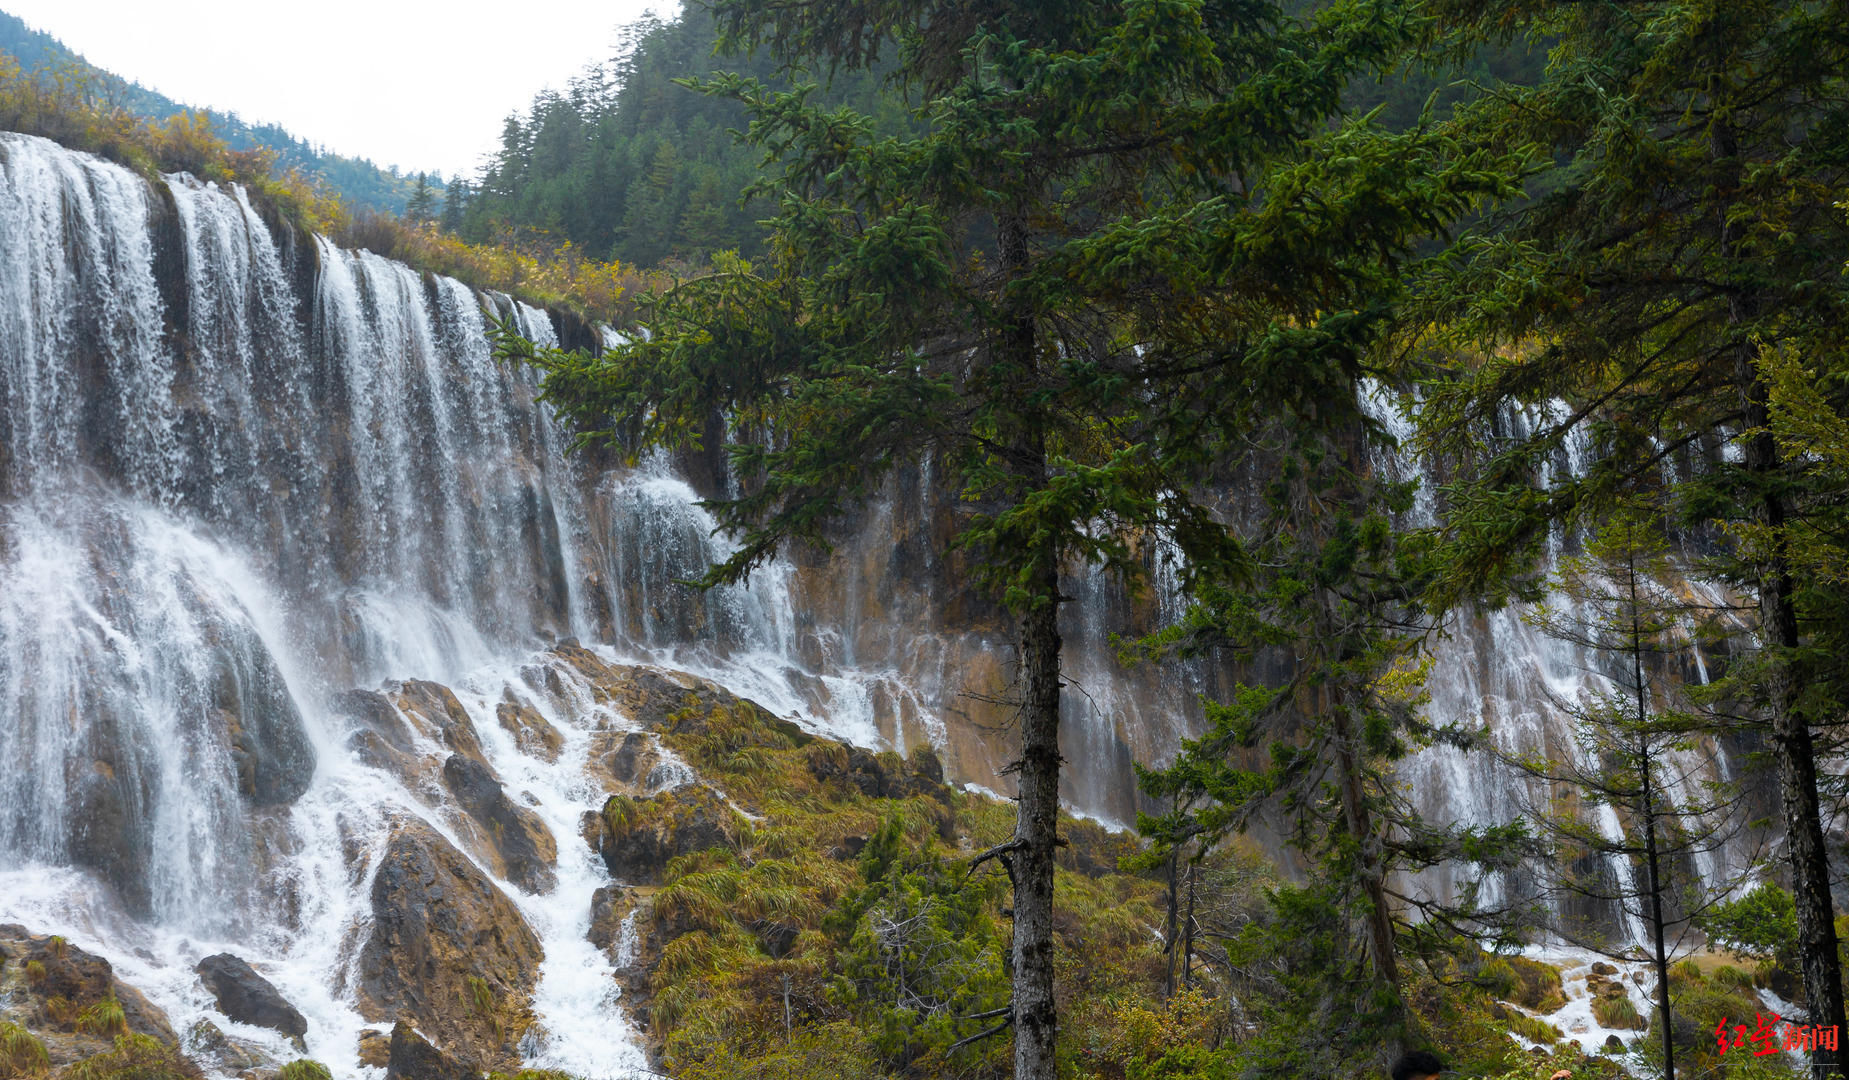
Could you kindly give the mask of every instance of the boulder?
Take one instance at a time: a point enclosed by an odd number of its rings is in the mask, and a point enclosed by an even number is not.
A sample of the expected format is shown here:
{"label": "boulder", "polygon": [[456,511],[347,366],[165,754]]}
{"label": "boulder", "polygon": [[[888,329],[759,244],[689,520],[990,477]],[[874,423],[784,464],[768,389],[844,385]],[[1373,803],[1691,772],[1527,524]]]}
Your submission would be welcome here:
{"label": "boulder", "polygon": [[512,1049],[532,1020],[530,1004],[544,952],[538,939],[507,896],[438,833],[418,820],[397,824],[374,877],[371,894],[372,930],[359,955],[357,995],[360,1014],[370,1021],[409,1020],[457,1056],[490,1065],[513,1061]]}
{"label": "boulder", "polygon": [[390,1059],[391,1040],[389,1035],[376,1029],[365,1029],[360,1032],[357,1042],[357,1057],[361,1065],[373,1068],[388,1068]]}
{"label": "boulder", "polygon": [[[133,987],[117,978],[109,961],[54,936],[34,936],[17,924],[0,925],[0,967],[9,977],[30,969],[43,973],[22,981],[20,995],[30,1000],[38,1017],[66,1030],[72,1027],[67,1021],[51,1015],[48,1003],[60,998],[72,1015],[113,995],[121,1005],[129,1030],[155,1038],[168,1045],[177,1045],[178,1039],[165,1013]],[[28,967],[36,963],[39,969]]]}
{"label": "boulder", "polygon": [[226,952],[204,958],[195,970],[225,1016],[235,1021],[272,1029],[298,1039],[307,1032],[307,1020],[265,979],[240,958]]}
{"label": "boulder", "polygon": [[1604,976],[1614,976],[1620,973],[1614,965],[1602,961],[1595,962],[1589,967],[1592,974]]}
{"label": "boulder", "polygon": [[710,789],[696,783],[641,800],[613,794],[606,802],[602,812],[602,830],[599,848],[607,869],[618,882],[631,885],[660,885],[665,865],[676,856],[731,845],[744,820]]}
{"label": "boulder", "polygon": [[495,709],[498,725],[514,737],[516,745],[522,752],[549,762],[557,762],[564,741],[561,733],[530,705],[516,702],[503,702]]}
{"label": "boulder", "polygon": [[618,789],[646,795],[646,780],[661,757],[656,736],[638,731],[619,732],[599,732],[594,735],[590,759],[593,769],[618,785]]}
{"label": "boulder", "polygon": [[458,753],[450,756],[444,763],[443,779],[458,804],[476,826],[483,841],[503,867],[503,877],[531,893],[547,893],[556,885],[557,842],[536,813],[509,800],[497,779],[483,763]]}
{"label": "boulder", "polygon": [[292,804],[311,784],[318,759],[302,718],[277,666],[260,641],[241,632],[230,635],[212,690],[212,704],[225,731],[241,794],[257,806]]}
{"label": "boulder", "polygon": [[481,1070],[469,1062],[451,1057],[436,1049],[403,1020],[395,1023],[390,1038],[385,1075],[386,1080],[479,1080]]}

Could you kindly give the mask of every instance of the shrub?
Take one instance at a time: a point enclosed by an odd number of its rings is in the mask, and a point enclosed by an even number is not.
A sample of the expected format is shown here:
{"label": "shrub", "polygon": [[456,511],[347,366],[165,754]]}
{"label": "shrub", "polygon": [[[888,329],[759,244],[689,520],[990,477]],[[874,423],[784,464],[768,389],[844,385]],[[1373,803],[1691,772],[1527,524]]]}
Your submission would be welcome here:
{"label": "shrub", "polygon": [[1595,997],[1591,1004],[1591,1010],[1596,1020],[1605,1027],[1644,1030],[1648,1025],[1639,1013],[1635,1006],[1627,996]]}
{"label": "shrub", "polygon": [[332,1073],[325,1065],[310,1059],[299,1059],[285,1065],[277,1074],[276,1080],[332,1080]]}
{"label": "shrub", "polygon": [[1563,1033],[1555,1026],[1543,1020],[1511,1010],[1507,1022],[1509,1030],[1531,1042],[1543,1045],[1552,1045],[1563,1037]]}
{"label": "shrub", "polygon": [[107,996],[80,1012],[76,1020],[77,1031],[100,1036],[115,1036],[126,1035],[129,1030],[125,1012],[113,991]]}
{"label": "shrub", "polygon": [[176,1050],[149,1036],[137,1034],[116,1036],[114,1050],[76,1062],[65,1071],[61,1080],[200,1080],[202,1074],[198,1067]]}
{"label": "shrub", "polygon": [[0,1077],[30,1077],[49,1068],[49,1058],[43,1042],[20,1025],[9,1022],[0,1021]]}

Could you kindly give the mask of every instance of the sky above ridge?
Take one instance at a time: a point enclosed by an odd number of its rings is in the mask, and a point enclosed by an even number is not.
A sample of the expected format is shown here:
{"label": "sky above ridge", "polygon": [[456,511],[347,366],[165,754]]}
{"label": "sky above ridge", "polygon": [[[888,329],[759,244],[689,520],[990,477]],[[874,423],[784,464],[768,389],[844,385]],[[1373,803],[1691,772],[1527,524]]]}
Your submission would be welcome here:
{"label": "sky above ridge", "polygon": [[482,156],[496,147],[504,116],[524,109],[545,86],[560,88],[587,64],[610,56],[619,26],[652,9],[666,16],[680,9],[676,0],[535,0],[489,4],[475,0],[446,4],[400,0],[313,0],[307,3],[234,4],[217,0],[0,0],[0,7],[59,40],[92,63],[186,104],[236,113],[249,123],[279,123],[293,134],[334,151],[406,170],[473,174]]}

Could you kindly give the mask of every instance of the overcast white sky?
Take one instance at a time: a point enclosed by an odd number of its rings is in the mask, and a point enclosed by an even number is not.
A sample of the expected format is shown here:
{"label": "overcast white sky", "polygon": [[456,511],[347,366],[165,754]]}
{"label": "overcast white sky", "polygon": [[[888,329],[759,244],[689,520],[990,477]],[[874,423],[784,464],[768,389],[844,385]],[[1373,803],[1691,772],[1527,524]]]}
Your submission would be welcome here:
{"label": "overcast white sky", "polygon": [[496,145],[504,116],[525,107],[542,87],[562,85],[588,63],[609,56],[617,27],[652,9],[666,15],[680,9],[677,0],[518,0],[491,4],[476,0],[444,4],[403,0],[289,0],[234,3],[214,0],[0,0],[0,8],[59,39],[91,62],[186,104],[236,112],[249,122],[278,122],[297,135],[341,153],[404,169],[473,173],[481,155]]}

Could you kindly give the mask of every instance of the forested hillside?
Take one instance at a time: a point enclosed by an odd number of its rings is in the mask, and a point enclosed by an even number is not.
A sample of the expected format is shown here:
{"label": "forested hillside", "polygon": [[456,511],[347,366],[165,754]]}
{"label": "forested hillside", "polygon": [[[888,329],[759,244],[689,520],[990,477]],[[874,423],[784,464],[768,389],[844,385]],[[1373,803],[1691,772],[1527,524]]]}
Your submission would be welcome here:
{"label": "forested hillside", "polygon": [[[782,86],[813,82],[815,104],[848,108],[884,135],[913,131],[918,123],[902,85],[888,82],[890,62],[872,68],[809,66],[791,72],[769,51],[733,56],[715,55],[715,21],[709,9],[692,3],[673,19],[649,16],[623,28],[614,57],[568,81],[565,91],[543,93],[526,112],[505,119],[499,151],[477,177],[457,187],[455,205],[444,208],[443,225],[474,241],[486,241],[510,230],[568,241],[594,255],[648,267],[670,260],[697,265],[716,251],[732,249],[749,258],[761,253],[774,203],[758,187],[777,171],[765,169],[767,149],[738,141],[750,117],[735,99],[696,92],[681,83],[724,70]],[[1358,75],[1345,90],[1350,111],[1380,109],[1382,125],[1399,130],[1414,126],[1428,108],[1439,118],[1489,84],[1530,85],[1539,78],[1546,45],[1525,39],[1476,45],[1457,57],[1413,58],[1389,70]]]}
{"label": "forested hillside", "polygon": [[[624,29],[615,57],[572,78],[564,91],[541,94],[526,113],[506,119],[498,152],[480,177],[466,188],[462,208],[446,209],[444,223],[473,240],[486,240],[504,228],[543,233],[602,257],[650,267],[670,258],[698,263],[717,250],[734,249],[750,257],[760,252],[766,231],[758,223],[774,209],[766,197],[747,197],[761,177],[765,150],[740,144],[731,132],[746,126],[747,116],[736,101],[695,93],[676,82],[725,70],[778,82],[779,63],[767,53],[748,58],[715,58],[713,19],[703,7],[691,5],[673,20],[650,16]],[[834,75],[803,73],[821,85],[814,100],[848,106],[871,117],[880,131],[898,131],[910,122],[902,99],[883,92],[880,71],[843,70]]]}
{"label": "forested hillside", "polygon": [[263,147],[276,151],[278,165],[318,179],[354,207],[401,214],[415,189],[415,178],[378,167],[368,160],[346,157],[311,145],[275,124],[251,125],[234,114],[211,109],[195,110],[155,91],[93,66],[49,35],[33,29],[17,17],[0,10],[0,52],[13,56],[26,74],[48,81],[61,79],[73,85],[73,89],[119,106],[138,117],[158,122],[193,110],[206,117],[215,132],[235,151]]}

